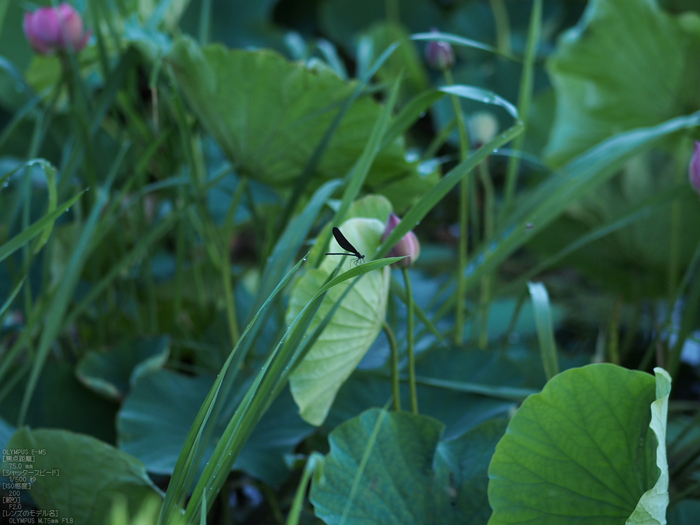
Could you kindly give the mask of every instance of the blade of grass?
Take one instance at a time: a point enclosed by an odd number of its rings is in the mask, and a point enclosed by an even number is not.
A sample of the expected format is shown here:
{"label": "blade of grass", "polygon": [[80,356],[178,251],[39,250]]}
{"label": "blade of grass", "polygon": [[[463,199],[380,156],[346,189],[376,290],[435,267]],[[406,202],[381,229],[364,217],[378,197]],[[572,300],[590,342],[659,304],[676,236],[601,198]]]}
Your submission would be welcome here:
{"label": "blade of grass", "polygon": [[[256,311],[260,303],[265,301],[270,292],[270,288],[276,281],[300,249],[316,219],[320,210],[341,183],[340,181],[329,181],[316,191],[314,195],[301,214],[290,222],[282,235],[279,239],[267,264],[259,285],[259,289],[252,311]],[[240,364],[248,353],[256,337],[249,337],[239,349],[231,365],[232,372],[229,374],[234,381],[240,366]],[[259,324],[265,324],[269,310],[265,310]]]}
{"label": "blade of grass", "polygon": [[[43,168],[47,180],[48,198],[47,214],[52,212],[57,208],[56,170],[49,162],[41,160],[37,161]],[[39,239],[34,249],[34,254],[37,254],[46,243],[53,229],[53,222],[48,225]]]}
{"label": "blade of grass", "polygon": [[[282,391],[286,385],[289,378],[298,364],[301,363],[332,319],[343,301],[362,277],[360,276],[351,283],[316,327],[310,333],[308,330],[316,315],[325,297],[325,294],[314,298],[309,303],[308,308],[297,316],[294,322],[294,326],[285,340],[280,338],[280,344],[284,341],[284,345],[281,351],[282,360],[279,368],[282,372],[260,416],[260,418]],[[339,263],[334,272],[329,275],[324,285],[329,283],[337,274],[342,263]]]}
{"label": "blade of grass", "polygon": [[633,223],[639,219],[647,215],[652,211],[669,203],[687,192],[686,183],[666,190],[643,201],[622,215],[580,237],[557,253],[549,257],[511,283],[498,291],[498,295],[510,295],[519,289],[535,276],[555,264],[562,259],[594,241],[601,239]]}
{"label": "blade of grass", "polygon": [[[340,205],[333,220],[337,223],[341,223],[360,191],[368,173],[381,147],[381,141],[387,129],[394,106],[397,100],[403,76],[399,75],[393,83],[382,112],[373,127],[364,149],[357,162],[346,177],[346,187]],[[326,232],[328,236],[331,232]]]}
{"label": "blade of grass", "polygon": [[507,100],[501,97],[492,91],[467,85],[454,84],[439,87],[439,91],[448,94],[454,95],[486,104],[499,106],[505,109],[515,120],[519,119],[519,112],[517,108]]}
{"label": "blade of grass", "polygon": [[[333,224],[341,224],[352,204],[358,195],[374,160],[380,149],[381,141],[386,131],[392,109],[398,95],[402,78],[400,74],[393,84],[391,91],[380,116],[375,123],[369,138],[361,155],[357,162],[345,178],[346,185],[340,205],[333,218]],[[320,234],[317,242],[322,246],[327,246],[331,233],[331,229],[326,229]],[[318,251],[316,260],[310,261],[313,266],[318,265],[323,251]]]}
{"label": "blade of grass", "polygon": [[260,305],[269,294],[289,263],[299,250],[307,237],[322,208],[331,196],[343,183],[339,180],[334,180],[328,182],[319,188],[306,206],[301,214],[288,223],[284,232],[277,242],[263,273],[254,305]]}
{"label": "blade of grass", "polygon": [[383,329],[388,341],[389,349],[390,347],[391,379],[391,397],[394,411],[401,412],[401,404],[399,372],[399,350],[397,341],[393,331],[386,321],[383,324]]}
{"label": "blade of grass", "polygon": [[124,48],[124,43],[122,39],[122,32],[116,28],[115,21],[119,19],[119,14],[114,12],[116,8],[112,2],[108,0],[99,0],[91,3],[92,11],[96,22],[98,21],[98,16],[101,23],[94,24],[97,26],[106,25],[109,34],[112,41],[107,43],[106,37],[102,36],[102,32],[97,33],[96,36],[104,41],[101,45],[115,53],[121,53]]}
{"label": "blade of grass", "polygon": [[[416,376],[416,382],[423,385],[435,387],[457,392],[471,393],[499,399],[510,400],[516,402],[520,402],[530,395],[538,393],[538,391],[529,389],[513,387],[499,386],[492,386],[469,382],[446,380],[421,376]],[[401,380],[407,382],[409,376],[402,376]]]}
{"label": "blade of grass", "polygon": [[528,287],[532,302],[542,361],[547,379],[549,380],[559,373],[559,367],[553,329],[551,311],[549,297],[545,286],[541,283],[528,283]]}
{"label": "blade of grass", "polygon": [[11,177],[16,173],[30,166],[34,161],[34,159],[19,165],[13,169],[0,176],[0,193],[6,186],[6,184],[10,177]]}
{"label": "blade of grass", "polygon": [[408,359],[409,381],[409,388],[412,413],[418,415],[419,413],[416,387],[415,374],[414,334],[414,324],[415,306],[408,269],[405,266],[402,270],[406,287],[407,307],[407,349]]}
{"label": "blade of grass", "polygon": [[200,409],[191,427],[178,460],[168,487],[159,519],[159,525],[163,525],[171,520],[178,511],[180,505],[187,495],[188,491],[185,487],[185,483],[188,472],[196,468],[194,461],[195,452],[197,448],[203,445],[200,441],[204,426],[207,422],[213,410],[213,406],[220,392],[225,377],[233,359],[242,343],[249,337],[254,337],[259,329],[258,319],[277,295],[285,286],[303,263],[303,259],[293,266],[258,310],[253,318],[247,325],[236,346],[229,355]]}
{"label": "blade of grass", "polygon": [[342,79],[346,81],[348,80],[348,74],[344,64],[340,58],[334,45],[325,39],[321,38],[315,44],[324,57],[326,61],[333,71]]}
{"label": "blade of grass", "polygon": [[385,134],[380,149],[387,147],[396,139],[404,133],[436,102],[443,98],[445,93],[434,90],[427,90],[420,93],[403,106],[399,114],[395,116]]}
{"label": "blade of grass", "polygon": [[201,7],[199,15],[198,37],[198,41],[201,47],[208,44],[210,40],[211,13],[212,9],[211,8],[212,0],[203,0],[201,3]]}
{"label": "blade of grass", "polygon": [[504,0],[490,0],[491,9],[495,23],[496,39],[499,50],[505,53],[509,53],[511,46],[510,47],[511,36],[510,23],[507,10],[504,3]]}
{"label": "blade of grass", "polygon": [[509,53],[505,53],[494,47],[474,40],[461,37],[447,33],[434,31],[427,33],[417,33],[410,36],[410,40],[421,41],[444,41],[456,45],[478,49],[496,54],[515,61],[520,61],[519,58]]}
{"label": "blade of grass", "polygon": [[139,56],[135,49],[130,47],[121,56],[117,66],[110,71],[105,84],[100,91],[100,95],[95,102],[95,107],[90,111],[89,134],[90,137],[94,137],[95,133],[99,130],[108,111],[113,107],[115,98],[122,88],[127,76],[133,72],[136,60]]}
{"label": "blade of grass", "polygon": [[14,370],[11,376],[7,380],[3,380],[0,384],[2,386],[0,389],[0,404],[9,394],[25,377],[29,372],[32,364],[30,360],[26,360],[18,368]]}
{"label": "blade of grass", "polygon": [[311,478],[317,467],[323,460],[323,455],[317,452],[313,452],[307,460],[291,507],[287,518],[286,525],[299,525],[300,518],[308,485]]}
{"label": "blade of grass", "polygon": [[367,35],[361,35],[357,43],[357,47],[355,59],[356,59],[356,75],[361,78],[367,77],[367,71],[369,70],[371,61],[374,53],[373,49],[374,45],[372,38]]}
{"label": "blade of grass", "polygon": [[[17,339],[7,352],[4,353],[2,360],[0,360],[0,384],[6,384],[14,381],[14,378],[6,379],[5,376],[9,371],[11,364],[17,360],[22,349],[29,344],[34,334],[37,330],[37,326],[43,321],[48,302],[39,302],[34,308],[27,319],[24,328]],[[0,403],[3,401],[4,397],[10,390],[4,387],[0,398]],[[25,360],[27,365],[21,365],[28,370],[31,366],[31,360]]]}
{"label": "blade of grass", "polygon": [[[691,115],[678,117],[653,127],[634,130],[617,135],[595,146],[569,163],[554,176],[543,183],[513,212],[511,220],[496,233],[493,242],[479,250],[472,258],[472,264],[468,268],[467,289],[477,284],[484,274],[492,270],[526,242],[533,235],[542,230],[582,196],[614,175],[628,159],[643,150],[650,148],[669,135],[678,131],[700,125],[700,111]],[[394,234],[407,222],[405,217],[401,224],[395,229]],[[403,235],[407,232],[399,232]]]}
{"label": "blade of grass", "polygon": [[[333,218],[334,225],[342,223],[351,205],[359,194],[371,166],[380,150],[382,137],[386,131],[392,110],[399,92],[402,77],[400,74],[393,84],[392,89],[382,112],[373,127],[364,149],[358,160],[345,178],[345,189],[340,205]],[[331,233],[331,229],[326,229],[320,234],[317,242],[322,246],[327,246]],[[398,45],[397,44],[387,49],[377,62],[388,56]],[[315,252],[316,260],[309,261],[314,268],[319,262],[322,252]]]}
{"label": "blade of grass", "polygon": [[170,214],[162,221],[141,237],[138,243],[125,255],[117,262],[113,264],[108,272],[104,277],[100,279],[71,311],[66,318],[66,324],[71,325],[107,288],[111,284],[121,275],[134,264],[140,260],[144,253],[171,229],[179,218],[181,214],[176,212]]}
{"label": "blade of grass", "polygon": [[19,292],[26,279],[26,276],[19,281],[15,287],[10,293],[4,304],[0,308],[0,326],[2,326],[2,320],[6,311],[7,311]]}
{"label": "blade of grass", "polygon": [[459,163],[434,186],[406,213],[401,222],[378,248],[372,258],[376,259],[385,256],[393,246],[419,223],[455,185],[490,154],[496,149],[502,146],[523,131],[523,124],[518,122],[502,134],[497,136],[476,151],[464,161]]}
{"label": "blade of grass", "polygon": [[0,148],[4,146],[5,143],[10,137],[15,135],[17,128],[24,120],[33,115],[37,107],[39,107],[49,95],[48,92],[46,95],[33,97],[22,107],[14,112],[10,121],[3,126],[2,134],[0,132]]}
{"label": "blade of grass", "polygon": [[385,51],[375,62],[372,66],[362,77],[356,88],[342,106],[339,112],[330,125],[305,166],[303,171],[297,179],[292,196],[289,201],[282,216],[280,224],[284,225],[288,222],[299,200],[308,186],[314,174],[316,168],[333,136],[346,114],[357,99],[363,92],[368,83],[379,68],[399,46],[401,42],[396,42],[388,47]]}
{"label": "blade of grass", "polygon": [[101,10],[99,6],[100,2],[94,2],[89,10],[89,14],[90,18],[89,23],[93,28],[93,32],[97,46],[100,68],[100,72],[103,78],[107,78],[109,75],[109,63],[106,39],[104,33],[102,23],[103,22],[100,18]]}
{"label": "blade of grass", "polygon": [[59,217],[64,213],[83,195],[84,191],[57,206],[53,212],[45,215],[20,233],[4,244],[0,246],[0,263],[13,253],[29,242],[35,237],[40,234]]}
{"label": "blade of grass", "polygon": [[30,96],[33,94],[33,90],[26,81],[23,74],[18,71],[14,64],[5,58],[0,55],[0,69],[4,69],[17,84],[16,88],[18,92],[24,91]]}
{"label": "blade of grass", "polygon": [[[184,515],[190,522],[198,518],[200,500],[204,493],[216,494],[225,482],[226,477],[247,439],[271,402],[274,394],[278,389],[280,380],[288,371],[289,358],[295,351],[296,341],[300,341],[305,332],[305,323],[300,321],[310,321],[312,314],[320,305],[327,291],[333,287],[347,280],[386,266],[395,262],[401,258],[389,258],[367,263],[343,273],[327,282],[307,304],[287,330],[287,332],[270,355],[227,426],[211,458],[194,490]],[[282,353],[279,349],[288,336],[292,344],[285,344]]]}
{"label": "blade of grass", "polygon": [[96,205],[92,209],[66,268],[66,272],[52,300],[46,316],[46,324],[42,332],[30,375],[28,379],[18,418],[18,427],[24,424],[31,399],[39,377],[54,341],[62,329],[65,313],[69,302],[72,298],[81,272],[90,252],[90,242],[98,224],[102,210],[108,200],[111,186],[118,173],[129,146],[127,143],[119,153],[118,160],[112,167],[102,188],[97,189]]}
{"label": "blade of grass", "polygon": [[352,484],[341,516],[340,525],[344,524],[350,511],[352,503],[356,495],[361,483],[362,476],[369,460],[383,422],[387,414],[388,401],[378,415],[377,420],[373,428],[368,440]]}
{"label": "blade of grass", "polygon": [[[466,298],[464,283],[464,274],[469,254],[470,218],[473,232],[480,232],[479,216],[477,212],[475,179],[466,176],[459,182],[459,234],[457,272],[457,284],[455,318],[454,345],[462,345],[464,341],[464,306]],[[471,147],[471,143],[458,93],[471,98],[476,95],[470,91],[468,86],[465,90],[453,91],[444,91],[449,93],[458,132],[460,160],[462,162],[468,158]],[[448,88],[454,88],[454,80],[450,68],[444,67],[443,74]],[[483,99],[490,99],[487,95]]]}

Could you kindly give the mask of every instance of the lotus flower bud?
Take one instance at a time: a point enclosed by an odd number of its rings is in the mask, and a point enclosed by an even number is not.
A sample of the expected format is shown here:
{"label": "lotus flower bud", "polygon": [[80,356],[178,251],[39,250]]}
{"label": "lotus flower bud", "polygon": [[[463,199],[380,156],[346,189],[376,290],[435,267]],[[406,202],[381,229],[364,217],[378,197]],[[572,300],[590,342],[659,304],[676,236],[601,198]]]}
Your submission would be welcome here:
{"label": "lotus flower bud", "polygon": [[71,49],[77,52],[84,48],[91,34],[89,31],[84,31],[83,22],[79,13],[69,3],[62,3],[57,7],[44,7],[30,13],[25,13],[23,26],[24,32],[32,47],[37,53],[45,55],[58,51]]}
{"label": "lotus flower bud", "polygon": [[[412,266],[419,256],[420,252],[420,245],[416,235],[411,230],[393,247],[389,253],[389,257],[394,257],[409,256],[394,265],[404,267]],[[398,225],[402,221],[392,212],[388,219],[382,239],[384,241]]]}
{"label": "lotus flower bud", "polygon": [[[427,64],[433,69],[442,70],[450,68],[454,65],[455,57],[452,47],[448,42],[440,41],[429,41],[425,47],[425,55]],[[431,30],[437,33],[436,29]]]}
{"label": "lotus flower bud", "polygon": [[689,167],[689,177],[691,185],[696,192],[700,195],[700,141],[695,141],[694,149],[694,153],[691,159]]}

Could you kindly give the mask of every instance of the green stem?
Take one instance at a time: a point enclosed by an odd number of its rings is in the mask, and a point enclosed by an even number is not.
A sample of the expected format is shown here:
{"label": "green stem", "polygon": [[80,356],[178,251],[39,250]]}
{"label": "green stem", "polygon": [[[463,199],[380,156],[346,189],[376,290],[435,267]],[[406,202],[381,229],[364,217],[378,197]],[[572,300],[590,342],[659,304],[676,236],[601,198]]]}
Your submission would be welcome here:
{"label": "green stem", "polygon": [[394,411],[401,411],[399,380],[399,363],[398,346],[393,332],[388,324],[384,321],[383,328],[387,336],[391,350],[392,364],[392,392]]}
{"label": "green stem", "polygon": [[240,336],[240,331],[237,319],[237,314],[234,290],[235,286],[232,280],[231,263],[229,259],[229,243],[234,231],[234,221],[235,213],[242,199],[247,183],[247,179],[240,179],[225,218],[219,238],[221,248],[218,258],[224,289],[228,322],[232,348],[236,345]]}
{"label": "green stem", "polygon": [[[675,303],[676,290],[679,284],[680,266],[679,256],[680,246],[680,235],[682,215],[682,205],[679,199],[675,199],[671,205],[671,219],[668,272],[667,295],[668,309],[673,310]],[[688,145],[686,139],[682,139],[678,141],[678,147],[676,151],[676,162],[674,178],[677,185],[681,184],[685,175],[688,163],[687,158]],[[668,340],[666,340],[665,349],[666,359],[668,363],[674,359],[670,356],[671,348]],[[669,368],[669,372],[673,373]]]}
{"label": "green stem", "polygon": [[[60,95],[61,90],[60,86],[55,89],[50,101],[49,105],[46,111],[40,112],[36,121],[27,153],[27,159],[35,158],[38,154],[44,141],[51,120],[50,116],[54,109]],[[31,197],[32,183],[30,174],[32,168],[25,168],[24,173],[24,178],[22,186],[22,231],[28,227],[31,216]],[[31,286],[24,286],[22,291],[24,299],[25,316],[28,319],[32,310],[33,300],[31,292]],[[30,244],[28,243],[22,247],[22,253],[24,264],[24,270],[28,276],[33,258],[30,248]],[[48,261],[48,256],[43,260]]]}
{"label": "green stem", "polygon": [[[668,285],[668,299],[669,305],[672,309],[676,290],[679,282],[680,268],[679,258],[680,242],[680,235],[682,216],[682,205],[679,199],[672,201],[671,212],[671,226],[670,239],[669,262]],[[683,139],[678,141],[678,149],[676,155],[675,184],[680,185],[683,181],[688,167],[687,157],[688,145],[687,140]]]}
{"label": "green stem", "polygon": [[240,335],[238,329],[237,316],[235,302],[235,297],[233,291],[231,271],[231,264],[227,256],[227,245],[224,238],[224,241],[219,259],[221,275],[224,288],[224,293],[226,304],[227,320],[229,328],[229,333],[231,340],[231,348],[234,348],[239,339]]}
{"label": "green stem", "polygon": [[[77,127],[77,135],[82,141],[82,152],[84,156],[83,168],[90,188],[98,188],[98,180],[97,153],[95,149],[95,144],[90,129],[89,103],[85,88],[81,80],[79,66],[74,53],[64,51],[59,54],[65,81],[73,121]],[[93,206],[98,200],[98,191],[90,192]]]}
{"label": "green stem", "polygon": [[407,319],[407,333],[408,355],[409,386],[410,392],[411,412],[417,415],[419,412],[416,386],[415,367],[414,340],[414,303],[412,297],[412,291],[408,269],[404,267],[402,270],[406,289]]}
{"label": "green stem", "polygon": [[238,183],[224,221],[224,230],[227,236],[231,235],[233,232],[235,224],[235,213],[238,209],[242,200],[246,187],[247,189],[248,179],[242,177],[238,179]]}
{"label": "green stem", "polygon": [[456,309],[455,344],[460,345],[464,342],[465,295],[466,295],[465,274],[468,257],[468,230],[469,224],[468,217],[469,187],[469,180],[463,179],[460,183],[460,207],[459,211],[460,221],[460,235],[458,251],[457,300]]}
{"label": "green stem", "polygon": [[[495,223],[495,192],[488,166],[488,160],[484,160],[479,166],[479,172],[484,191],[484,242],[489,243],[493,235]],[[481,285],[481,325],[479,339],[479,347],[485,349],[488,345],[488,319],[494,279],[494,275],[490,273],[483,278]]]}
{"label": "green stem", "polygon": [[285,522],[283,514],[275,492],[272,488],[265,483],[258,484],[258,486],[263,493],[276,523],[280,525],[284,525]]}
{"label": "green stem", "polygon": [[[526,121],[531,101],[534,81],[534,68],[541,28],[542,10],[542,0],[535,0],[532,8],[522,74],[520,83],[518,103],[518,113],[521,120]],[[520,163],[520,156],[514,155],[509,158],[506,177],[506,184],[504,202],[499,215],[499,222],[503,222],[512,208]],[[513,149],[517,151],[521,150],[525,137],[524,131],[513,142]]]}
{"label": "green stem", "polygon": [[228,244],[234,232],[234,221],[235,213],[239,206],[243,196],[247,183],[247,179],[241,178],[236,189],[225,218],[221,236],[223,240],[221,253],[219,259],[221,262],[221,269],[226,300],[227,314],[232,347],[236,345],[240,336],[240,330],[238,325],[234,289],[231,276],[230,265],[228,254],[229,246]]}
{"label": "green stem", "polygon": [[421,156],[421,160],[429,160],[436,156],[438,151],[447,141],[454,130],[456,123],[456,119],[452,118],[440,131],[432,140]]}
{"label": "green stem", "polygon": [[[183,298],[183,290],[185,259],[185,252],[187,240],[187,236],[185,228],[185,223],[186,219],[184,215],[178,221],[176,236],[176,244],[175,248],[176,254],[176,263],[174,302],[174,326],[178,326],[179,322],[179,317],[182,310]],[[184,190],[181,185],[178,189],[178,206],[184,206],[185,198]]]}
{"label": "green stem", "polygon": [[[670,341],[666,344],[669,348],[665,367],[672,377],[676,377],[679,370],[681,353],[686,341],[692,334],[697,325],[696,322],[700,308],[700,279],[694,278],[684,298],[685,303],[676,335],[676,339],[672,346]],[[671,312],[674,303],[667,308]]]}
{"label": "green stem", "polygon": [[[458,274],[455,331],[455,344],[460,345],[464,342],[464,308],[466,288],[465,284],[465,273],[468,257],[468,234],[469,222],[468,218],[469,198],[469,175],[467,174],[460,182],[460,234],[458,260]],[[459,100],[456,95],[450,95],[459,133],[461,162],[465,160],[469,155],[470,140]],[[444,73],[447,85],[454,85],[454,80],[450,70],[445,68]]]}
{"label": "green stem", "polygon": [[483,241],[483,237],[482,218],[479,212],[479,195],[477,189],[477,182],[476,177],[470,177],[469,182],[469,203],[470,209],[469,218],[470,224],[469,239],[471,246],[476,247]]}
{"label": "green stem", "polygon": [[496,33],[497,46],[500,51],[505,54],[510,54],[510,25],[507,11],[503,0],[490,0],[492,10],[494,18]]}
{"label": "green stem", "polygon": [[199,42],[201,46],[208,44],[210,39],[211,13],[212,10],[211,5],[212,4],[211,0],[205,0],[201,3],[198,32]]}
{"label": "green stem", "polygon": [[509,341],[511,336],[514,331],[523,307],[529,296],[527,292],[527,288],[523,287],[523,291],[519,296],[512,316],[505,335],[504,340]]}

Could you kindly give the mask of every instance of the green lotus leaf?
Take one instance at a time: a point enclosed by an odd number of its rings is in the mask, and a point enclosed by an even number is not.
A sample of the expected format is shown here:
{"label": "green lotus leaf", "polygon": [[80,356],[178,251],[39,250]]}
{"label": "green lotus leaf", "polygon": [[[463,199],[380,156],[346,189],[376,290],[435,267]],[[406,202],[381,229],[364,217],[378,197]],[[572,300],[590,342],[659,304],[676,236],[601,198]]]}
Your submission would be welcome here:
{"label": "green lotus leaf", "polygon": [[[329,323],[303,360],[290,376],[290,389],[304,420],[315,425],[322,424],[340,387],[350,375],[377,337],[385,317],[389,286],[389,267],[368,273],[361,278],[343,301]],[[338,256],[327,256],[318,268],[310,271],[295,284],[287,313],[287,324],[291,323],[321,287],[339,263]],[[375,219],[355,218],[347,221],[339,227],[346,237],[362,254],[371,255],[380,244],[385,224]],[[351,283],[347,282],[330,289],[309,328],[313,330],[331,309]],[[353,257],[345,257],[340,271],[346,271],[354,264]],[[329,252],[344,252],[333,239],[329,247]]]}
{"label": "green lotus leaf", "polygon": [[482,525],[491,513],[486,496],[488,463],[507,423],[502,420],[492,420],[453,440],[441,440],[443,425],[430,417],[403,412],[388,413],[378,409],[371,409],[337,427],[329,436],[331,450],[314,477],[310,497],[317,515],[329,524],[409,524]]}
{"label": "green lotus leaf", "polygon": [[[275,52],[267,50],[250,51],[226,48],[220,45],[212,45],[201,48],[190,39],[180,38],[166,59],[173,69],[175,78],[193,110],[207,131],[214,137],[242,175],[273,185],[290,185],[301,174],[314,151],[345,102],[356,88],[356,84],[343,82],[332,70],[321,65],[311,68],[302,63],[291,63]],[[316,174],[324,179],[338,178],[348,172],[360,156],[382,109],[371,97],[363,96],[354,103],[335,132],[316,168]],[[402,139],[398,139],[379,152],[367,177],[367,184],[376,184],[414,172],[417,166],[405,160],[405,150]]]}
{"label": "green lotus leaf", "polygon": [[[658,453],[659,439],[663,437],[662,428],[665,424],[664,397],[668,395],[667,385],[661,388],[661,406],[654,408],[656,382],[652,375],[607,364],[595,364],[563,372],[549,381],[541,393],[529,397],[512,419],[505,435],[498,445],[489,469],[489,501],[494,511],[489,525],[513,524],[550,525],[576,523],[602,525],[621,525],[626,523],[644,497],[647,501],[647,508],[658,513],[650,499],[655,494],[667,492],[659,478],[658,464],[665,464],[665,456]],[[650,428],[653,413],[654,428]]]}
{"label": "green lotus leaf", "polygon": [[[136,458],[93,437],[64,430],[48,429],[30,430],[25,427],[17,431],[8,444],[8,449],[24,449],[31,458],[23,467],[34,480],[29,491],[33,500],[41,510],[58,512],[58,519],[69,519],[73,525],[91,525],[105,523],[115,497],[125,500],[130,509],[138,508],[146,498],[162,497],[162,493],[149,478],[143,464]],[[7,463],[3,463],[3,468],[9,472],[16,470]]]}
{"label": "green lotus leaf", "polygon": [[655,0],[593,0],[589,4],[580,23],[561,37],[556,52],[547,64],[557,95],[557,112],[546,153],[553,164],[560,165],[605,139],[623,131],[656,125],[674,117],[692,112],[700,107],[700,93],[696,87],[700,81],[700,71],[697,67],[697,57],[700,50],[700,20],[696,14],[686,14],[681,17],[671,16],[660,9]]}

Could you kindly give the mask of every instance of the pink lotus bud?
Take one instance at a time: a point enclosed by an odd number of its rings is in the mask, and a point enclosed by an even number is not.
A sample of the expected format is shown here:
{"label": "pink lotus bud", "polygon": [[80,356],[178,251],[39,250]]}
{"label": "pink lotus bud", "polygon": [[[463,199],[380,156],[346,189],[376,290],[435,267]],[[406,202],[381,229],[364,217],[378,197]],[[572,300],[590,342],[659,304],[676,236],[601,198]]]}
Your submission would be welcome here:
{"label": "pink lotus bud", "polygon": [[84,31],[82,17],[69,3],[61,3],[57,8],[51,7],[41,8],[31,13],[25,13],[23,26],[24,32],[32,47],[37,53],[45,55],[58,51],[71,49],[77,52],[84,48],[89,38],[91,33]]}
{"label": "pink lotus bud", "polygon": [[690,162],[689,169],[689,177],[691,185],[696,192],[700,195],[700,141],[695,141],[694,152]]}
{"label": "pink lotus bud", "polygon": [[[454,65],[455,59],[454,53],[451,46],[448,42],[440,41],[430,41],[426,44],[425,51],[425,55],[427,63],[433,69],[441,70],[450,68]],[[432,32],[439,32],[433,28]]]}
{"label": "pink lotus bud", "polygon": [[[393,247],[389,253],[389,257],[409,256],[394,265],[404,267],[412,266],[419,256],[420,252],[420,245],[416,235],[411,230]],[[397,215],[392,212],[388,219],[382,239],[384,241],[398,225],[401,221]]]}

